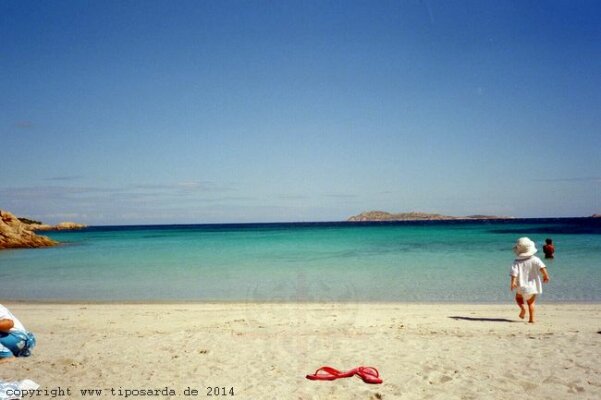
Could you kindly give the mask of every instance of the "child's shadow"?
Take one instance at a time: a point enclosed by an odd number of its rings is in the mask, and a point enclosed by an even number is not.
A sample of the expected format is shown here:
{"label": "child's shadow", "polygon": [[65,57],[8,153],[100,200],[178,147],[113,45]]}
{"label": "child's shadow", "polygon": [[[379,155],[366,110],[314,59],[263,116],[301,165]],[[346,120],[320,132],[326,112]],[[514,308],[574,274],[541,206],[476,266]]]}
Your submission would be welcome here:
{"label": "child's shadow", "polygon": [[449,318],[457,320],[475,321],[486,322],[504,322],[513,323],[518,321],[516,321],[503,318],[477,318],[473,317],[457,316],[450,316]]}

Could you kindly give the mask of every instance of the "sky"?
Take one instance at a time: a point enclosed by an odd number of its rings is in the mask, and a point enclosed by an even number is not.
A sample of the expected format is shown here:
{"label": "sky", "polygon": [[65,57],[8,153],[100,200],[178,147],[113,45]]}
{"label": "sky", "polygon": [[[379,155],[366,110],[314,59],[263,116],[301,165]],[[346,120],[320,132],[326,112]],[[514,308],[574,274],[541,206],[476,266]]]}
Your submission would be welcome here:
{"label": "sky", "polygon": [[520,217],[585,216],[601,212],[601,4],[597,1],[232,1],[1,1],[0,9],[0,208],[49,223],[70,220],[94,225],[310,221],[337,221],[367,210],[435,212],[450,215],[488,214]]}

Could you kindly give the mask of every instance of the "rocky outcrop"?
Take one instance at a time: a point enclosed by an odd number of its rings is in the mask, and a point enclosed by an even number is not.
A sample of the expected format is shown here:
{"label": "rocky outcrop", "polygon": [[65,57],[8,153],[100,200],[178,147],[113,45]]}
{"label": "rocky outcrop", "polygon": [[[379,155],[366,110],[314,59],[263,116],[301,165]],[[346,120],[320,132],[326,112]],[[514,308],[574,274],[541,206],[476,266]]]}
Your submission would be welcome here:
{"label": "rocky outcrop", "polygon": [[438,214],[418,212],[396,213],[395,214],[383,211],[367,211],[351,217],[346,221],[353,222],[398,221],[426,221],[449,220],[480,220],[503,219],[509,219],[512,217],[504,217],[481,215],[474,215],[463,217],[457,217]]}
{"label": "rocky outcrop", "polygon": [[39,221],[27,218],[21,217],[16,217],[19,221],[27,225],[27,229],[34,231],[47,231],[58,230],[56,231],[65,230],[75,230],[82,229],[87,227],[86,225],[73,222],[62,222],[56,225],[51,225],[45,224]]}
{"label": "rocky outcrop", "polygon": [[27,248],[53,246],[57,244],[57,242],[45,236],[38,235],[33,232],[31,228],[32,225],[21,222],[16,216],[6,211],[0,210],[0,249],[15,248]]}
{"label": "rocky outcrop", "polygon": [[76,230],[86,228],[87,226],[83,224],[79,224],[74,222],[62,222],[54,226],[45,224],[31,224],[30,226],[32,230],[38,231],[61,230]]}
{"label": "rocky outcrop", "polygon": [[594,214],[589,217],[591,218],[601,218],[601,214]]}

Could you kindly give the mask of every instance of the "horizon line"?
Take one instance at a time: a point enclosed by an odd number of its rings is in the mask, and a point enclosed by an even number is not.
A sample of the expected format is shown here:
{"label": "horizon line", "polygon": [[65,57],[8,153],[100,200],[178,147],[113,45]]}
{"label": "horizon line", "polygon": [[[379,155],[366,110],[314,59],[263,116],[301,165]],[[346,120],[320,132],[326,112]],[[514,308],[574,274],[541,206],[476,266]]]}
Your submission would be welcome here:
{"label": "horizon line", "polygon": [[84,228],[71,230],[50,230],[50,232],[65,231],[74,231],[98,227],[148,227],[171,226],[208,226],[231,225],[273,225],[296,224],[381,224],[407,223],[424,222],[428,223],[469,222],[519,221],[530,220],[585,219],[597,219],[592,216],[571,216],[569,217],[526,217],[488,218],[463,218],[431,220],[426,219],[377,221],[352,221],[344,220],[310,221],[288,221],[266,222],[215,222],[193,223],[168,223],[112,224],[98,224],[88,225]]}

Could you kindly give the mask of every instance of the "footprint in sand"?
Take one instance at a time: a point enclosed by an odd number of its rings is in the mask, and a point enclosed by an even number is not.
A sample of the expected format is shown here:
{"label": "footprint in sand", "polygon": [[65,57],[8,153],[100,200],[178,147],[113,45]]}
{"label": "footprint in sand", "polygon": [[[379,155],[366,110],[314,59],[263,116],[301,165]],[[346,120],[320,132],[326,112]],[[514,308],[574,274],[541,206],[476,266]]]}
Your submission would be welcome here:
{"label": "footprint in sand", "polygon": [[571,385],[568,391],[571,393],[581,393],[585,391],[584,387],[576,385]]}
{"label": "footprint in sand", "polygon": [[520,382],[520,386],[526,391],[528,391],[536,389],[539,385],[534,383],[528,382]]}

